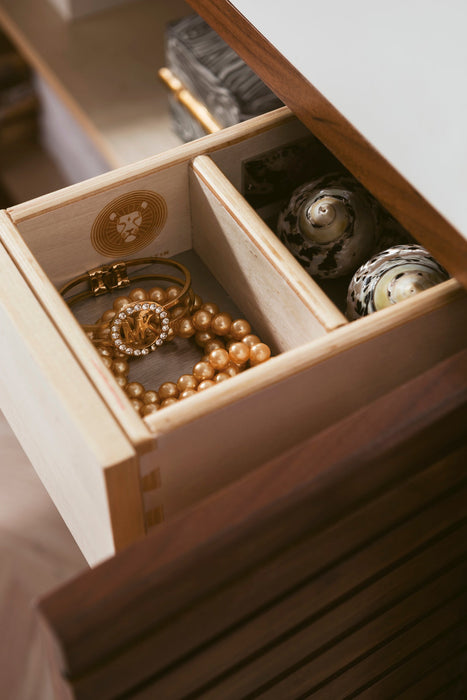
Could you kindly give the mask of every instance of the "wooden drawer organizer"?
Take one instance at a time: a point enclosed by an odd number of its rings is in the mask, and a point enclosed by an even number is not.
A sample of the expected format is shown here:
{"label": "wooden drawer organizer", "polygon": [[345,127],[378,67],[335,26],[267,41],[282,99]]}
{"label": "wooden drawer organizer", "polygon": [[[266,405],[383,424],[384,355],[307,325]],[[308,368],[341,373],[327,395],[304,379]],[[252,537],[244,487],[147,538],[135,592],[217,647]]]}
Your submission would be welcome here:
{"label": "wooden drawer organizer", "polygon": [[[244,160],[296,141],[309,133],[285,108],[179,148],[13,208],[0,216],[1,258],[2,397],[4,411],[62,515],[90,563],[96,563],[144,534],[147,530],[235,480],[262,463],[368,404],[465,347],[467,295],[453,279],[408,301],[351,324],[293,258],[239,193]],[[118,197],[141,191],[157,192],[167,203],[167,221],[155,240],[127,258],[145,255],[180,256],[194,271],[194,287],[201,295],[248,318],[259,335],[274,348],[274,359],[200,395],[140,420],[55,289],[74,276],[107,261],[93,246],[89,235],[98,214]],[[142,369],[157,373],[152,386],[190,369],[192,360],[180,354],[181,366],[169,377],[168,365],[156,370],[156,352]],[[93,301],[81,313],[96,315]]]}

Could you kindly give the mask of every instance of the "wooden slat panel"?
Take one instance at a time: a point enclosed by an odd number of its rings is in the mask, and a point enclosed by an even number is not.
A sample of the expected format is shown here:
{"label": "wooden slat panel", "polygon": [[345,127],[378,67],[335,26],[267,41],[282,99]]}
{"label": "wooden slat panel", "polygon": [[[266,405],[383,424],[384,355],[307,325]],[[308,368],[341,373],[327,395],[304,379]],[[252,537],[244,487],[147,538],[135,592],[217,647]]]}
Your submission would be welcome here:
{"label": "wooden slat panel", "polygon": [[[463,649],[463,630],[467,623],[466,619],[458,619],[456,610],[455,626],[448,628],[449,617],[442,608],[440,620],[442,632],[434,638],[434,629],[431,618],[426,620],[429,633],[428,639],[422,642],[415,652],[406,656],[400,661],[378,675],[376,673],[378,654],[387,653],[386,646],[367,657],[312,694],[313,700],[332,700],[344,697],[348,700],[357,697],[361,700],[372,700],[376,697],[381,698],[401,698],[418,700],[427,696],[435,686],[429,668],[437,678],[442,678],[440,685],[451,679],[457,672],[450,674],[445,666],[446,661],[451,659],[453,650]],[[418,689],[416,695],[412,694],[415,685]],[[362,677],[365,681],[365,686],[360,685]],[[397,637],[393,644],[401,644]],[[466,654],[462,650],[459,655]]]}
{"label": "wooden slat panel", "polygon": [[[196,655],[184,664],[184,674],[173,672],[178,683],[203,684],[215,668],[218,675],[255,654],[274,640],[294,634],[294,625],[300,630],[306,619],[314,618],[312,634],[315,646],[319,647],[395,600],[405,595],[462,555],[466,532],[461,505],[467,501],[467,493],[461,487],[462,472],[458,467],[467,457],[467,449],[455,453],[454,459],[444,460],[365,508],[326,531],[321,537],[311,537],[230,585],[228,596],[236,604],[226,609],[226,591],[222,589],[172,621],[169,629],[155,630],[135,648],[131,648],[122,655],[108,660],[78,684],[83,695],[117,670],[124,675],[127,683],[137,682],[143,668],[152,667],[153,672],[160,670],[207,643],[217,634],[215,645],[204,653],[205,661],[201,665]],[[410,501],[413,509],[422,508],[421,512],[405,520],[397,504],[407,493],[417,495]],[[378,528],[389,523],[394,527],[374,541]],[[263,580],[274,580],[275,586],[271,592],[262,590]],[[161,691],[168,694],[172,682],[170,675]],[[436,503],[424,508],[425,502],[434,498]],[[449,482],[446,498],[439,500]],[[368,541],[360,550],[359,538]],[[368,522],[372,522],[374,530],[368,533]],[[154,660],[154,647],[159,649]],[[237,628],[228,631],[229,624]],[[302,581],[305,570],[308,576]],[[259,605],[258,594],[263,598]]]}
{"label": "wooden slat panel", "polygon": [[[425,700],[462,700],[466,695],[466,686],[461,684],[463,683],[459,680],[455,680],[450,683],[444,686],[440,689],[429,695]],[[421,699],[413,697],[413,700],[419,700]]]}
{"label": "wooden slat panel", "polygon": [[[445,548],[449,546],[448,541],[442,541],[437,547],[425,549],[423,553],[403,566],[392,571],[387,576],[375,575],[376,583],[371,579],[355,590],[346,590],[344,596],[325,605],[339,587],[345,589],[346,573],[351,575],[360,563],[351,559],[342,566],[328,571],[316,581],[300,590],[299,595],[292,593],[283,601],[233,628],[224,636],[216,638],[211,645],[192,655],[155,680],[154,688],[162,697],[172,694],[176,697],[183,697],[196,689],[203,698],[240,698],[247,694],[254,678],[273,678],[303,655],[318,658],[317,665],[324,668],[322,650],[337,648],[336,653],[329,651],[330,663],[338,664],[334,672],[339,671],[344,658],[339,642],[342,637],[363,625],[362,644],[369,644],[368,621],[381,615],[397,619],[393,611],[408,594],[417,597],[419,587],[440,576],[440,570],[449,569],[448,579],[452,576],[452,563],[445,562]],[[174,646],[182,638],[184,621],[188,632],[193,628],[189,615],[163,640]],[[460,538],[455,537],[454,562],[467,555],[464,548],[459,549]],[[239,595],[229,591],[230,600],[236,605]],[[77,683],[76,688],[85,698],[85,687]],[[124,667],[130,675],[132,661]],[[219,610],[208,611],[204,614],[217,615]],[[351,652],[358,655],[358,647],[354,645]],[[293,617],[302,619],[292,626]],[[281,697],[290,697],[287,689]],[[144,656],[149,664],[149,655]]]}
{"label": "wooden slat panel", "polygon": [[[464,590],[467,567],[465,563],[456,574],[451,571],[401,601],[373,620],[343,637],[337,637],[332,643],[316,648],[319,640],[314,638],[313,626],[276,647],[266,648],[262,654],[242,665],[237,672],[214,678],[208,685],[196,689],[194,696],[209,700],[221,697],[226,700],[234,700],[257,695],[269,700],[312,694],[312,689],[319,688],[331,678],[373,651],[389,640],[402,634],[406,628],[416,624],[431,614],[434,600],[446,601],[452,592],[459,593]],[[397,656],[401,647],[400,643],[385,650],[375,671],[387,668]],[[171,679],[175,697],[185,697],[184,688],[180,690],[180,678],[185,671],[185,666],[180,666],[180,677]],[[457,619],[461,611],[465,610],[466,601],[464,597],[460,602],[456,599],[450,625]],[[162,678],[151,687],[159,692],[162,682]],[[417,636],[413,646],[420,643],[423,636]],[[201,656],[198,662],[202,666],[206,660]],[[423,631],[426,635],[433,625]],[[434,626],[435,634],[440,630]]]}
{"label": "wooden slat panel", "polygon": [[[463,435],[466,416],[465,372],[467,353],[460,354],[312,439],[166,526],[142,543],[133,547],[42,603],[41,608],[60,640],[62,669],[81,682],[90,671],[109,662],[111,655],[118,655],[123,669],[125,658],[143,648],[154,632],[171,637],[171,629],[183,612],[199,605],[209,597],[226,592],[221,617],[225,617],[227,634],[230,611],[242,602],[231,597],[229,587],[252,571],[258,572],[257,587],[238,588],[246,596],[250,611],[259,610],[266,600],[285,594],[308,574],[306,567],[285,585],[279,574],[279,587],[268,573],[268,562],[286,552],[297,540],[313,537],[380,492],[403,481],[452,450]],[[188,645],[218,633],[220,622],[209,615],[194,629],[185,628]],[[152,649],[152,666],[148,668],[143,657],[140,668],[132,666],[133,680],[151,677],[166,646],[160,643]],[[124,686],[129,679],[112,669],[112,682]],[[103,674],[95,691],[100,699],[107,684]],[[400,497],[409,504],[415,496],[410,489]],[[284,574],[294,571],[291,558],[285,567]],[[245,609],[240,606],[237,618],[238,623]],[[448,575],[445,596],[451,590]],[[369,539],[373,533],[369,523]]]}
{"label": "wooden slat panel", "polygon": [[[225,631],[228,625],[237,625],[237,629],[216,638],[216,643],[205,655],[210,659],[201,667],[196,656],[186,664],[183,678],[190,684],[204,680],[200,675],[227,670],[283,635],[291,635],[307,618],[325,616],[312,627],[318,647],[381,608],[419,585],[428,577],[459,557],[465,540],[465,524],[453,522],[464,515],[449,494],[462,505],[467,497],[458,494],[463,474],[459,467],[467,458],[467,448],[445,460],[393,490],[319,535],[309,538],[230,585],[228,597],[236,603],[226,611],[224,590],[217,591],[172,622],[169,629],[156,630],[134,649],[100,666],[92,677],[87,677],[85,683],[97,683],[101,677],[109,676],[113,665],[124,673],[128,683],[150,665],[155,673]],[[406,520],[402,510],[408,506],[407,494],[413,494],[410,507],[423,510]],[[263,591],[263,580],[274,580],[273,591]],[[155,646],[159,648],[156,661],[153,650]],[[435,503],[429,507],[423,507],[434,498]],[[381,538],[373,541],[380,528]],[[258,593],[262,598],[262,604],[258,604]],[[438,502],[443,493],[447,498]],[[308,576],[302,581],[305,569]],[[210,619],[209,627],[203,622]]]}
{"label": "wooden slat panel", "polygon": [[465,681],[465,670],[467,666],[467,649],[465,646],[460,652],[449,658],[443,663],[439,665],[433,664],[435,668],[431,670],[432,666],[428,664],[420,666],[419,673],[422,680],[401,693],[397,695],[397,700],[419,700],[423,699],[444,697],[450,700],[461,700],[467,696],[467,685]]}

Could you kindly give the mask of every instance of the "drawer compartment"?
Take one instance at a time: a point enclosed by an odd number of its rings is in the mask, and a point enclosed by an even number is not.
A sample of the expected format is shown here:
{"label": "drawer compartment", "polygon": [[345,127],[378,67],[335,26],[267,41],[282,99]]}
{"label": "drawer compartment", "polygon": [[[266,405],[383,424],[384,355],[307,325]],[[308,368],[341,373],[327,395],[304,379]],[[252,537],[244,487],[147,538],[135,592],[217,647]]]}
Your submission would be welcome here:
{"label": "drawer compartment", "polygon": [[[86,401],[73,406],[86,448],[72,463],[53,447],[53,439],[36,436],[41,444],[41,476],[87,557],[92,563],[112,553],[159,523],[232,482],[265,461],[426,370],[465,346],[466,295],[453,279],[391,308],[350,324],[321,287],[303,270],[241,194],[242,161],[305,137],[306,131],[285,108],[150,159],[10,209],[1,219],[1,239],[9,256],[6,261],[14,273],[17,287],[43,320],[40,336],[30,335],[27,316],[19,315],[5,288],[4,299],[8,317],[14,320],[15,334],[10,346],[11,376],[4,377],[6,385],[22,372],[21,348],[26,344],[39,382],[50,381],[44,363],[52,364],[57,390],[72,398],[86,386]],[[174,257],[192,270],[194,291],[236,317],[246,317],[257,334],[273,348],[273,358],[197,395],[141,419],[77,323],[92,323],[112,304],[109,295],[85,300],[74,316],[56,290],[70,279],[104,263],[143,256]],[[130,377],[151,389],[188,371],[200,356],[190,343],[177,341],[164,356],[165,347],[133,364]],[[14,422],[20,410],[14,390],[5,391],[5,413],[30,445],[29,456],[35,463],[35,412],[41,410],[53,425],[55,411],[69,410],[69,406],[36,405],[33,398],[22,421]],[[143,244],[132,247],[122,240],[115,246],[115,219],[123,225],[138,211]],[[127,460],[93,459],[104,453],[114,435],[126,445]],[[96,527],[105,529],[101,543],[94,545],[90,513],[104,511]],[[96,406],[107,415],[107,430],[89,419]],[[316,167],[328,167],[334,158],[320,146]],[[88,471],[100,482],[103,501],[96,502]],[[150,228],[143,231],[147,207],[157,200]],[[79,381],[69,382],[63,368],[64,357]],[[58,339],[54,352],[46,350],[48,330]],[[62,474],[56,485],[46,477],[47,469]],[[110,226],[112,233],[109,246],[101,244]],[[84,425],[94,423],[88,438]]]}

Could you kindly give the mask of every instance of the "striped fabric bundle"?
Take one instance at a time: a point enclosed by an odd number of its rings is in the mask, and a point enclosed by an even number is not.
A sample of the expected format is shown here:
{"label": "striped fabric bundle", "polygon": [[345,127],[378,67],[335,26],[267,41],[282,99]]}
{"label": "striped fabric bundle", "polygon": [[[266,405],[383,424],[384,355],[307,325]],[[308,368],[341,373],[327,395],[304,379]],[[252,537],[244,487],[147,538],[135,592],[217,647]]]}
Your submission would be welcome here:
{"label": "striped fabric bundle", "polygon": [[[167,65],[195,97],[204,103],[215,119],[223,126],[228,126],[281,106],[281,102],[232,49],[198,15],[191,15],[168,26],[166,33],[166,55]],[[190,123],[195,121],[192,117],[185,114],[183,107],[172,104],[177,129],[184,140],[198,137],[204,133],[201,127],[195,123],[190,127]]]}

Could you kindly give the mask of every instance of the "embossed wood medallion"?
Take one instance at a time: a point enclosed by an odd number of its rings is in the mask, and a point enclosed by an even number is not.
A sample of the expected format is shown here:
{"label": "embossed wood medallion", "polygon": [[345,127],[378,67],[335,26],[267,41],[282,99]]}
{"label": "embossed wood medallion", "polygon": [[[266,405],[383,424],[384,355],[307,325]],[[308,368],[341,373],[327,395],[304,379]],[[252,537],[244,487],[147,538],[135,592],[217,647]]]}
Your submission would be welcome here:
{"label": "embossed wood medallion", "polygon": [[155,239],[164,226],[167,216],[167,206],[164,198],[159,194],[152,191],[141,190],[127,193],[111,201],[99,214],[95,220],[91,232],[91,241],[94,248],[103,255],[110,257],[131,254],[145,247]]}

